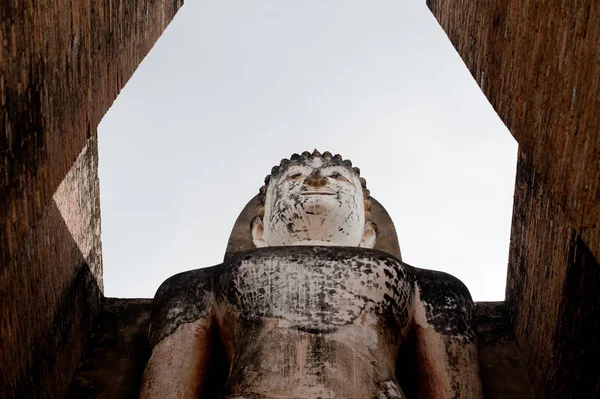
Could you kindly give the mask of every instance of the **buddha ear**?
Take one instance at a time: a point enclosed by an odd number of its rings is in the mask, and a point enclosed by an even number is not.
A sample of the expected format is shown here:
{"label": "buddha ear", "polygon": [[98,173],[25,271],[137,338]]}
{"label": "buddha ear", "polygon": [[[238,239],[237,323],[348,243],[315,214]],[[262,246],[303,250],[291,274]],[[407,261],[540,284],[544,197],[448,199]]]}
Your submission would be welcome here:
{"label": "buddha ear", "polygon": [[263,239],[264,227],[262,219],[260,216],[255,216],[251,222],[251,231],[252,239],[254,244],[256,248],[268,247],[268,243]]}
{"label": "buddha ear", "polygon": [[367,221],[364,228],[363,237],[358,247],[369,248],[373,248],[376,242],[377,234],[378,229],[376,224],[370,221]]}

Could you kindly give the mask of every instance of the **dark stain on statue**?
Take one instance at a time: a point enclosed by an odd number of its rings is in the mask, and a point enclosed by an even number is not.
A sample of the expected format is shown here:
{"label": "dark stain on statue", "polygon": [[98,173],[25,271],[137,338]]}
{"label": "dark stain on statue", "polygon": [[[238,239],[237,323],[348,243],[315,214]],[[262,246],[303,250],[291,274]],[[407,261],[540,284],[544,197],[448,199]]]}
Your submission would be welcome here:
{"label": "dark stain on statue", "polygon": [[437,333],[459,339],[463,343],[474,343],[475,337],[473,310],[473,303],[469,292],[465,285],[458,279],[446,273],[415,268],[417,280],[420,291],[421,299],[425,305],[426,315],[428,323],[432,325]]}

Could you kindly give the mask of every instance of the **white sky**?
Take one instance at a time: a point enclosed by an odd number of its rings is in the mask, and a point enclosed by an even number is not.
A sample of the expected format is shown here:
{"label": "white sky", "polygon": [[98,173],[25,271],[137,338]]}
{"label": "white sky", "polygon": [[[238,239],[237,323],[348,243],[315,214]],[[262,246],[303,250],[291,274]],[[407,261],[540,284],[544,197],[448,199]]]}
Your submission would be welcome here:
{"label": "white sky", "polygon": [[272,166],[293,153],[316,148],[342,154],[360,168],[374,197],[384,205],[395,221],[404,261],[414,266],[445,271],[458,277],[467,285],[476,301],[504,299],[517,145],[480,90],[423,1],[211,1],[188,0],[140,66],[99,126],[101,207],[105,295],[123,297],[152,297],[161,282],[177,272],[221,263],[232,224],[248,200],[255,195]]}

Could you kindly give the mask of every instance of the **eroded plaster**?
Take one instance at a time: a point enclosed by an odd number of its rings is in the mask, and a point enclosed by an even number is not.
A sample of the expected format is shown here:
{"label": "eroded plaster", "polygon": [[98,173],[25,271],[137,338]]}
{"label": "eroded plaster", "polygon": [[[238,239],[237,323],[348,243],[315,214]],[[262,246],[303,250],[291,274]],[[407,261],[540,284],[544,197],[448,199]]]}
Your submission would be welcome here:
{"label": "eroded plaster", "polygon": [[[399,380],[407,381],[397,367],[416,370],[416,379],[409,388],[421,397],[442,398],[481,398],[473,326],[473,305],[467,289],[458,279],[444,273],[417,269],[387,253],[372,249],[376,236],[376,227],[370,223],[369,193],[356,168],[340,157],[315,152],[282,161],[267,178],[252,226],[253,241],[258,248],[234,254],[221,265],[179,274],[167,280],[157,292],[151,320],[150,339],[154,349],[146,372],[159,393],[171,392],[162,388],[177,380],[190,385],[184,391],[174,388],[173,392],[201,392],[208,376],[207,367],[218,354],[198,350],[207,342],[218,342],[223,348],[222,358],[227,364],[220,393],[221,397],[262,399],[273,398],[405,398]],[[176,367],[161,377],[166,360]],[[142,397],[159,397],[148,393]]]}

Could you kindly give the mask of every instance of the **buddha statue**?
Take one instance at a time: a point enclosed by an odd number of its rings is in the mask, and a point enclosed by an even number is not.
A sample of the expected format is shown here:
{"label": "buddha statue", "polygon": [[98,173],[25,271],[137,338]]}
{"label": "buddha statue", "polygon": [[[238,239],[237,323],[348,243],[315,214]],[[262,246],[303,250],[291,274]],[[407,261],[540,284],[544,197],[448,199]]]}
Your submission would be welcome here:
{"label": "buddha statue", "polygon": [[[380,227],[373,214],[385,212],[371,197],[359,170],[340,156],[316,151],[293,155],[272,169],[258,195],[240,218],[232,234],[225,261],[220,265],[180,273],[166,280],[159,288],[154,299],[149,336],[152,352],[144,373],[141,390],[141,398],[225,398],[229,399],[314,398],[482,398],[473,320],[473,304],[467,289],[459,280],[445,273],[418,269],[401,261],[399,250],[388,243],[397,239],[390,220]],[[377,243],[388,242],[378,250]]]}

